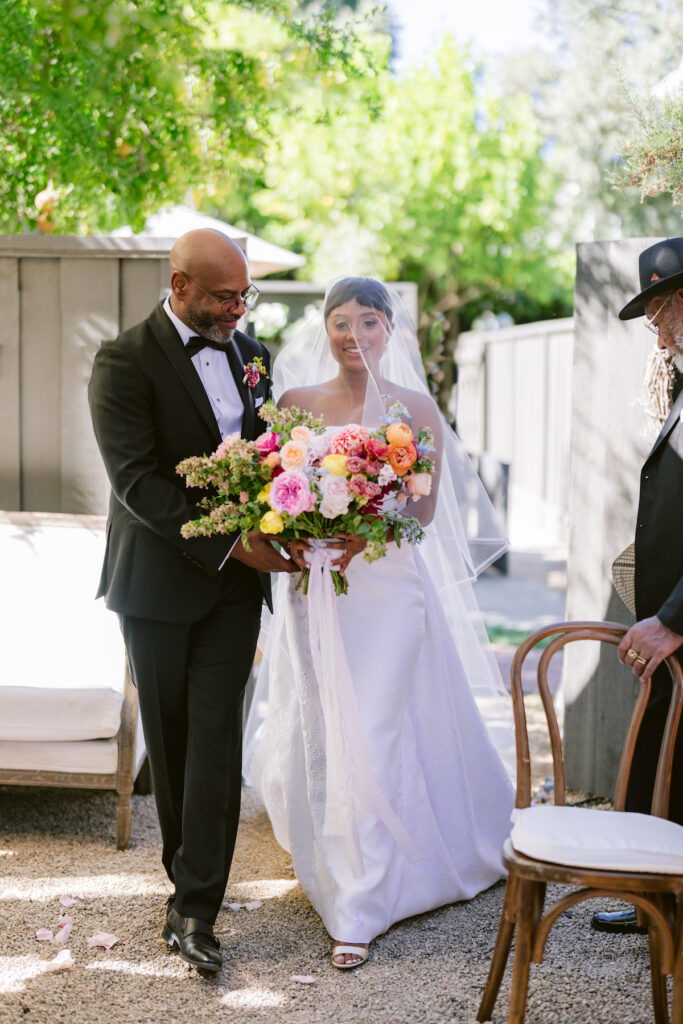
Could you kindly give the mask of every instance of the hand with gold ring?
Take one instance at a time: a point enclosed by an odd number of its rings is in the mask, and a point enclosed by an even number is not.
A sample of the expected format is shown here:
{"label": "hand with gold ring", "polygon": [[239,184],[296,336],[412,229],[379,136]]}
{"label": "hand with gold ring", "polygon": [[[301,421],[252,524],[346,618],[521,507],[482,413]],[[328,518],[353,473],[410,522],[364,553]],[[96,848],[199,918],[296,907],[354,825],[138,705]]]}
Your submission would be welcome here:
{"label": "hand with gold ring", "polygon": [[678,649],[683,643],[683,636],[666,627],[656,615],[636,622],[625,634],[618,646],[618,656],[620,661],[631,668],[636,677],[648,680],[664,659]]}
{"label": "hand with gold ring", "polygon": [[647,664],[648,659],[643,657],[636,651],[631,648],[627,652],[627,656],[633,658],[635,663],[636,662],[643,664]]}

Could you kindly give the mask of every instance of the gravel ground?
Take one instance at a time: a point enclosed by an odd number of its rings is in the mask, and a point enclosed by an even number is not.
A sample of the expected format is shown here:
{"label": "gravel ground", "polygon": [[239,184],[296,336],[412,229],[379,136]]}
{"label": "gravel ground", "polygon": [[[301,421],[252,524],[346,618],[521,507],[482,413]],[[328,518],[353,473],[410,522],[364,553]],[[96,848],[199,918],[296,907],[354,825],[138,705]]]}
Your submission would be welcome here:
{"label": "gravel ground", "polygon": [[[187,967],[159,939],[165,897],[171,889],[160,866],[160,841],[152,797],[134,797],[132,839],[128,852],[114,851],[114,795],[99,792],[2,787],[0,791],[0,1021],[4,1024],[150,1024],[171,1019],[186,1024],[246,1023],[319,1024],[329,1021],[398,1024],[473,1023],[492,951],[504,892],[502,882],[473,900],[399,923],[373,943],[369,964],[353,972],[337,972],[329,963],[329,942],[321,923],[294,878],[287,853],[275,843],[266,815],[251,791],[247,791],[227,901],[263,901],[257,910],[222,910],[215,927],[224,949],[225,967],[215,980],[206,980]],[[638,1024],[652,1020],[646,940],[641,936],[618,938],[590,932],[591,904],[583,904],[561,919],[551,934],[545,964],[532,967],[527,1024],[585,1024],[591,1022]],[[76,964],[60,973],[45,973],[46,964],[62,947],[34,939],[38,927],[56,928],[61,910],[74,919],[68,945]],[[120,941],[110,949],[88,949],[86,938],[98,931],[114,933]],[[492,1020],[506,1021],[509,967]],[[84,897],[65,911],[58,902],[61,894]],[[317,982],[307,987],[290,980],[293,974],[313,975]]]}

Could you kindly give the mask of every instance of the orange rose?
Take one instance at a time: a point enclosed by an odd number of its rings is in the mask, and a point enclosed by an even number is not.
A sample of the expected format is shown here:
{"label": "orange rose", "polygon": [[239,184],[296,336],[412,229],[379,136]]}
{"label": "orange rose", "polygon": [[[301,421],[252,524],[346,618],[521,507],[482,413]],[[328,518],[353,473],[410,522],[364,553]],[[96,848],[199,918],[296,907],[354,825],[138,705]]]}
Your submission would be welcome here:
{"label": "orange rose", "polygon": [[413,434],[410,428],[407,424],[401,422],[397,422],[389,425],[387,429],[387,440],[390,446],[408,446],[413,439]]}
{"label": "orange rose", "polygon": [[418,458],[417,452],[415,446],[411,442],[405,445],[390,445],[388,452],[388,459],[391,466],[395,473],[399,476],[404,475],[412,466]]}

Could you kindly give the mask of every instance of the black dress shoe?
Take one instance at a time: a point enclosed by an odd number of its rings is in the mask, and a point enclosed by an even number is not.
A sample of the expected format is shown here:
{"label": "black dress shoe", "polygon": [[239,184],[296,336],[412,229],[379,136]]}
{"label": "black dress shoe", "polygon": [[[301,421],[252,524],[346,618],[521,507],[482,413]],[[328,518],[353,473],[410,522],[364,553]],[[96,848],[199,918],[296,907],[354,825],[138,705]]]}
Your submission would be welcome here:
{"label": "black dress shoe", "polygon": [[214,935],[212,925],[197,918],[185,918],[178,913],[173,903],[169,903],[166,922],[161,935],[173,949],[178,949],[180,958],[192,966],[204,971],[217,972],[221,970],[222,960],[219,950],[221,945]]}
{"label": "black dress shoe", "polygon": [[621,911],[596,913],[591,917],[591,926],[594,930],[619,934],[646,934],[648,929],[637,924],[636,910],[632,908]]}

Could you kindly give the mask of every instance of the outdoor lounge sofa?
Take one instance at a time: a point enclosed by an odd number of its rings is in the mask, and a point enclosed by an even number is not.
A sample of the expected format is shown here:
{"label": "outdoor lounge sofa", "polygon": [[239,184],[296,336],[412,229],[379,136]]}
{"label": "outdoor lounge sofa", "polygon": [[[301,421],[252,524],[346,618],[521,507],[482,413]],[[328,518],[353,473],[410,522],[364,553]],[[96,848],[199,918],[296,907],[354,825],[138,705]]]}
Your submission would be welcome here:
{"label": "outdoor lounge sofa", "polygon": [[0,785],[57,786],[116,790],[118,797],[116,813],[116,846],[124,850],[129,843],[131,818],[130,795],[145,758],[135,687],[131,683],[116,617],[94,598],[104,547],[104,517],[94,516],[0,511],[0,620],[2,627],[0,646]]}

